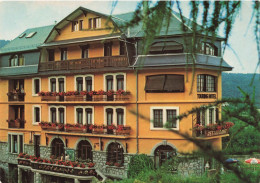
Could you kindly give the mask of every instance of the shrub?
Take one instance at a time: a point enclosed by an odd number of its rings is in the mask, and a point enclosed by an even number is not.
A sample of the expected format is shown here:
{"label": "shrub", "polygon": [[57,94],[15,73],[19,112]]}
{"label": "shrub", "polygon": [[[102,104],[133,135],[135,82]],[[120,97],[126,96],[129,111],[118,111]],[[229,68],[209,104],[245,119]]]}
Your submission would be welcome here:
{"label": "shrub", "polygon": [[128,172],[128,177],[137,177],[139,173],[144,172],[142,171],[150,170],[154,169],[153,162],[151,159],[151,158],[144,154],[139,154],[141,155],[135,155],[130,159],[129,168],[127,174]]}

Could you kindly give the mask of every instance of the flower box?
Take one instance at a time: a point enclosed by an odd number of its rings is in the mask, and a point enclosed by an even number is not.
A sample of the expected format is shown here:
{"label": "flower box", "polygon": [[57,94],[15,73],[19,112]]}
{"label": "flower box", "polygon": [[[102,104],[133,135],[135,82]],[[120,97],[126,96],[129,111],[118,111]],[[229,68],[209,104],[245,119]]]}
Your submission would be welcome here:
{"label": "flower box", "polygon": [[82,133],[86,133],[86,129],[84,129],[80,127],[69,127],[64,129],[66,130],[64,131],[69,132],[73,132]]}
{"label": "flower box", "polygon": [[41,96],[41,100],[44,101],[59,101],[59,96]]}
{"label": "flower box", "polygon": [[130,135],[130,133],[131,127],[129,126],[123,126],[119,125],[115,131],[114,129],[114,134],[117,135]]}
{"label": "flower box", "polygon": [[93,128],[92,131],[93,134],[104,134],[104,129],[102,128]]}
{"label": "flower box", "polygon": [[218,130],[214,131],[210,130],[205,130],[205,137],[209,137],[221,135],[228,134],[228,129],[223,129],[225,130]]}

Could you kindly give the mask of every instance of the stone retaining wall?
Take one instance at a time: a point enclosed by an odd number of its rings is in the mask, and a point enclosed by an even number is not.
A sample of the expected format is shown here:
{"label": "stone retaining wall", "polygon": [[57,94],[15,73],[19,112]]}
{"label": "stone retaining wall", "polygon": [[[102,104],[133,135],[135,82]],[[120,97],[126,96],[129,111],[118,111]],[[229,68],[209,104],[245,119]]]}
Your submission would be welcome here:
{"label": "stone retaining wall", "polygon": [[187,157],[188,158],[179,157],[183,159],[184,160],[180,162],[177,169],[179,175],[184,176],[193,176],[191,175],[201,176],[204,172],[204,158],[202,157],[191,158]]}

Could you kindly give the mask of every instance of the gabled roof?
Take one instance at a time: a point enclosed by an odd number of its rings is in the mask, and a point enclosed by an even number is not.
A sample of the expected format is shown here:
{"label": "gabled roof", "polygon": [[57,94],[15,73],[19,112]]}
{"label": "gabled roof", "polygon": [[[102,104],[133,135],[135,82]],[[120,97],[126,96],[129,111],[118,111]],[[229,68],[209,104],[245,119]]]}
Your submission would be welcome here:
{"label": "gabled roof", "polygon": [[[192,23],[193,21],[183,16],[183,18],[185,22],[184,25],[188,28],[187,32],[183,32],[182,29],[182,22],[180,14],[174,11],[172,11],[172,15],[170,19],[168,30],[168,33],[167,30],[167,24],[166,20],[164,20],[163,25],[160,31],[157,36],[164,36],[177,35],[188,34],[192,33]],[[126,30],[123,32],[127,35],[126,36],[130,38],[135,37],[143,37],[144,35],[143,25],[141,21],[139,24],[132,27],[130,27]],[[124,23],[129,22],[133,17],[135,13],[136,12],[127,12],[129,13],[118,14],[112,15],[112,20],[120,26],[124,26]],[[198,31],[202,30],[202,26],[196,23],[197,27],[197,31]],[[217,34],[217,38],[224,39],[219,36]],[[203,34],[202,31],[201,34]]]}
{"label": "gabled roof", "polygon": [[[0,54],[8,53],[25,51],[34,50],[38,49],[38,46],[42,44],[46,39],[52,29],[54,25],[48,25],[50,26],[45,26],[41,27],[33,28],[28,29],[11,41],[6,45],[0,49]],[[31,33],[33,32],[37,32],[32,37],[28,38],[25,37]],[[24,36],[20,38],[19,36],[25,33],[25,35]]]}
{"label": "gabled roof", "polygon": [[[89,13],[95,14],[101,17],[105,17],[107,18],[110,16],[99,12],[94,11],[80,6],[80,7],[75,10],[67,16],[60,21],[55,25],[50,33],[47,38],[46,43],[50,42],[51,41],[56,37],[60,30],[72,21],[83,13],[85,16]],[[112,19],[112,23],[116,26],[115,21],[114,23]]]}

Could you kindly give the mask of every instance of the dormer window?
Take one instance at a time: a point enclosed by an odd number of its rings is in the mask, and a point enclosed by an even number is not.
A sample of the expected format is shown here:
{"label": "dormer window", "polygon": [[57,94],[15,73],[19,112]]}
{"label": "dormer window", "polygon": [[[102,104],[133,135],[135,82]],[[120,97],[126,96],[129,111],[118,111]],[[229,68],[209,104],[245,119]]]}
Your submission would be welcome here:
{"label": "dormer window", "polygon": [[200,49],[200,53],[208,55],[217,56],[218,56],[218,48],[214,45],[210,43],[204,42],[202,42],[201,45]]}
{"label": "dormer window", "polygon": [[26,37],[27,38],[31,38],[38,32],[33,32],[29,33]]}
{"label": "dormer window", "polygon": [[15,55],[11,56],[9,63],[10,68],[11,67],[18,66],[23,66],[25,62],[24,56],[22,55]]}
{"label": "dormer window", "polygon": [[176,53],[183,53],[183,45],[177,42],[173,41],[165,41],[163,42],[156,42],[151,45],[149,52],[151,54],[159,54]]}
{"label": "dormer window", "polygon": [[79,29],[78,25],[78,21],[73,21],[72,24],[72,31],[78,31],[78,27]]}
{"label": "dormer window", "polygon": [[101,28],[101,18],[99,17],[95,17],[97,18],[90,18],[89,20],[89,24],[88,28],[90,29],[94,29]]}
{"label": "dormer window", "polygon": [[19,38],[23,38],[26,34],[27,33],[22,33],[19,37]]}

